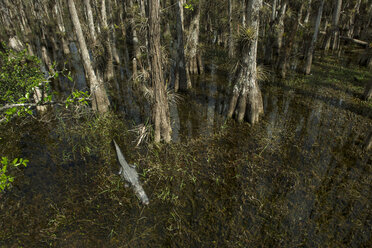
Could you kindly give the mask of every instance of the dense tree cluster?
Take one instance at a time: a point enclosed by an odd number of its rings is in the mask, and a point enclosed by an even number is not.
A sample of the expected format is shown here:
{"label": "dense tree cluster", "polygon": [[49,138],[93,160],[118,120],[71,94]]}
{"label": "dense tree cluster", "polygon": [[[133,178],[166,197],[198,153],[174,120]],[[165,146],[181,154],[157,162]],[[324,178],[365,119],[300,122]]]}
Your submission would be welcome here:
{"label": "dense tree cluster", "polygon": [[54,0],[0,0],[0,39],[6,41],[8,46],[17,51],[26,50],[28,54],[39,57],[42,62],[39,68],[47,75],[53,74],[66,66],[74,74],[74,85],[63,76],[51,82],[53,90],[62,92],[73,89],[89,89],[93,110],[104,114],[111,108],[123,105],[126,101],[126,88],[133,87],[138,93],[138,99],[149,94],[148,103],[152,110],[152,121],[155,126],[155,141],[170,141],[169,110],[167,96],[168,89],[186,91],[192,88],[191,75],[204,73],[203,46],[214,45],[225,47],[231,60],[237,63],[231,77],[233,83],[230,105],[226,116],[255,123],[263,112],[261,93],[257,83],[257,63],[270,67],[283,79],[292,69],[310,75],[314,52],[318,50],[335,52],[341,54],[346,43],[353,43],[364,48],[365,52],[358,62],[372,68],[371,36],[372,2],[365,0],[228,0],[132,0],[125,1],[113,0],[70,0],[66,1]]}

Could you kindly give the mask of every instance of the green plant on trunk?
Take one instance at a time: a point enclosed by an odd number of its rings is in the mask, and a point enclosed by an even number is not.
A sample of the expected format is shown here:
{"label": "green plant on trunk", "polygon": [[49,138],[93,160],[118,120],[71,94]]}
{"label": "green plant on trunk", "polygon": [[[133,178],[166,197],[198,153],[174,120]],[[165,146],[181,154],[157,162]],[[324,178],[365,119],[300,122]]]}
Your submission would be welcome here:
{"label": "green plant on trunk", "polygon": [[237,48],[238,51],[242,51],[242,50],[250,45],[253,40],[255,36],[255,30],[251,27],[247,26],[249,27],[244,28],[237,36],[236,38]]}
{"label": "green plant on trunk", "polygon": [[197,0],[189,0],[183,4],[183,7],[188,10],[193,11],[194,11],[194,6],[196,6],[197,5],[199,1]]}

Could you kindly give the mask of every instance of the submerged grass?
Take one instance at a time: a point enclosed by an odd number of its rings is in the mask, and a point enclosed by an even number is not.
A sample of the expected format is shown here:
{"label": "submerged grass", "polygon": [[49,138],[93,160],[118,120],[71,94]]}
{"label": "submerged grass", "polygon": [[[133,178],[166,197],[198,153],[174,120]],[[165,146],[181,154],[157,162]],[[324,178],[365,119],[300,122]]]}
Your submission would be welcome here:
{"label": "submerged grass", "polygon": [[[16,129],[11,126],[1,127],[1,134],[7,146],[0,149],[2,154],[27,157],[30,163],[11,191],[7,192],[2,196],[0,206],[0,247],[26,246],[31,247],[322,247],[366,247],[370,246],[371,154],[363,150],[363,138],[371,127],[371,103],[357,100],[363,89],[362,83],[352,81],[354,77],[362,81],[370,77],[370,73],[358,68],[335,69],[324,74],[322,69],[334,66],[334,58],[328,58],[315,64],[313,76],[307,77],[296,75],[285,81],[264,83],[265,116],[259,125],[238,124],[232,121],[225,122],[224,128],[209,136],[197,136],[179,143],[142,146],[136,148],[136,137],[130,132],[122,117],[112,114],[101,117],[89,115],[79,120],[62,120],[45,124],[35,122],[25,123]],[[142,206],[130,188],[125,188],[117,173],[118,166],[111,142],[113,138],[118,142],[128,162],[137,165],[144,188],[150,199],[150,206]],[[327,76],[333,72],[332,80]]]}

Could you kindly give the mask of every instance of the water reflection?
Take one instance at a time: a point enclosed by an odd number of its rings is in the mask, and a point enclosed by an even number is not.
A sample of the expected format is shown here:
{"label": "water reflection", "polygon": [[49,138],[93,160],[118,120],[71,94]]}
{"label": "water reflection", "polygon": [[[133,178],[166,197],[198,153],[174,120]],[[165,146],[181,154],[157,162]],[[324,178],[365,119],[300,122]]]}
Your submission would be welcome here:
{"label": "water reflection", "polygon": [[180,122],[180,132],[181,140],[185,140],[205,135],[209,136],[219,129],[222,124],[224,119],[223,114],[226,110],[227,106],[227,97],[225,93],[227,85],[226,77],[219,74],[217,65],[212,64],[210,67],[210,72],[207,74],[193,77],[193,88],[178,106]]}
{"label": "water reflection", "polygon": [[217,91],[216,72],[216,65],[212,63],[211,68],[211,78],[207,86],[207,96],[208,100],[207,107],[207,115],[206,119],[207,123],[206,122],[207,134],[209,135],[213,133],[214,129],[213,130],[214,125],[214,121],[216,102],[215,98],[216,96]]}
{"label": "water reflection", "polygon": [[176,104],[171,104],[170,107],[170,116],[172,131],[172,141],[177,142],[179,141],[180,123],[180,120],[178,112],[178,109]]}
{"label": "water reflection", "polygon": [[306,143],[304,148],[309,151],[311,151],[310,150],[315,142],[316,142],[318,135],[320,131],[320,125],[322,110],[322,103],[320,103],[316,106],[315,106],[311,113],[308,119],[307,126],[307,132],[308,138],[306,139]]}

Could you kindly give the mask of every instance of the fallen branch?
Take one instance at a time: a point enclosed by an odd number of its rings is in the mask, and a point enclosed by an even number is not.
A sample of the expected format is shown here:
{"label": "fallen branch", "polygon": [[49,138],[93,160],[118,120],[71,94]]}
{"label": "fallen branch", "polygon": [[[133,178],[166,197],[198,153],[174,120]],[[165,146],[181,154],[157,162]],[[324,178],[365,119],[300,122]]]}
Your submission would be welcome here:
{"label": "fallen branch", "polygon": [[[344,36],[341,36],[338,38],[343,39],[354,43],[365,47],[369,45],[369,43],[368,42],[356,39]],[[319,32],[324,35],[326,34],[326,32],[322,31]]]}
{"label": "fallen branch", "polygon": [[356,44],[364,46],[368,46],[369,44],[370,43],[360,40],[356,39],[343,36],[340,36],[340,38],[345,40],[350,41]]}

